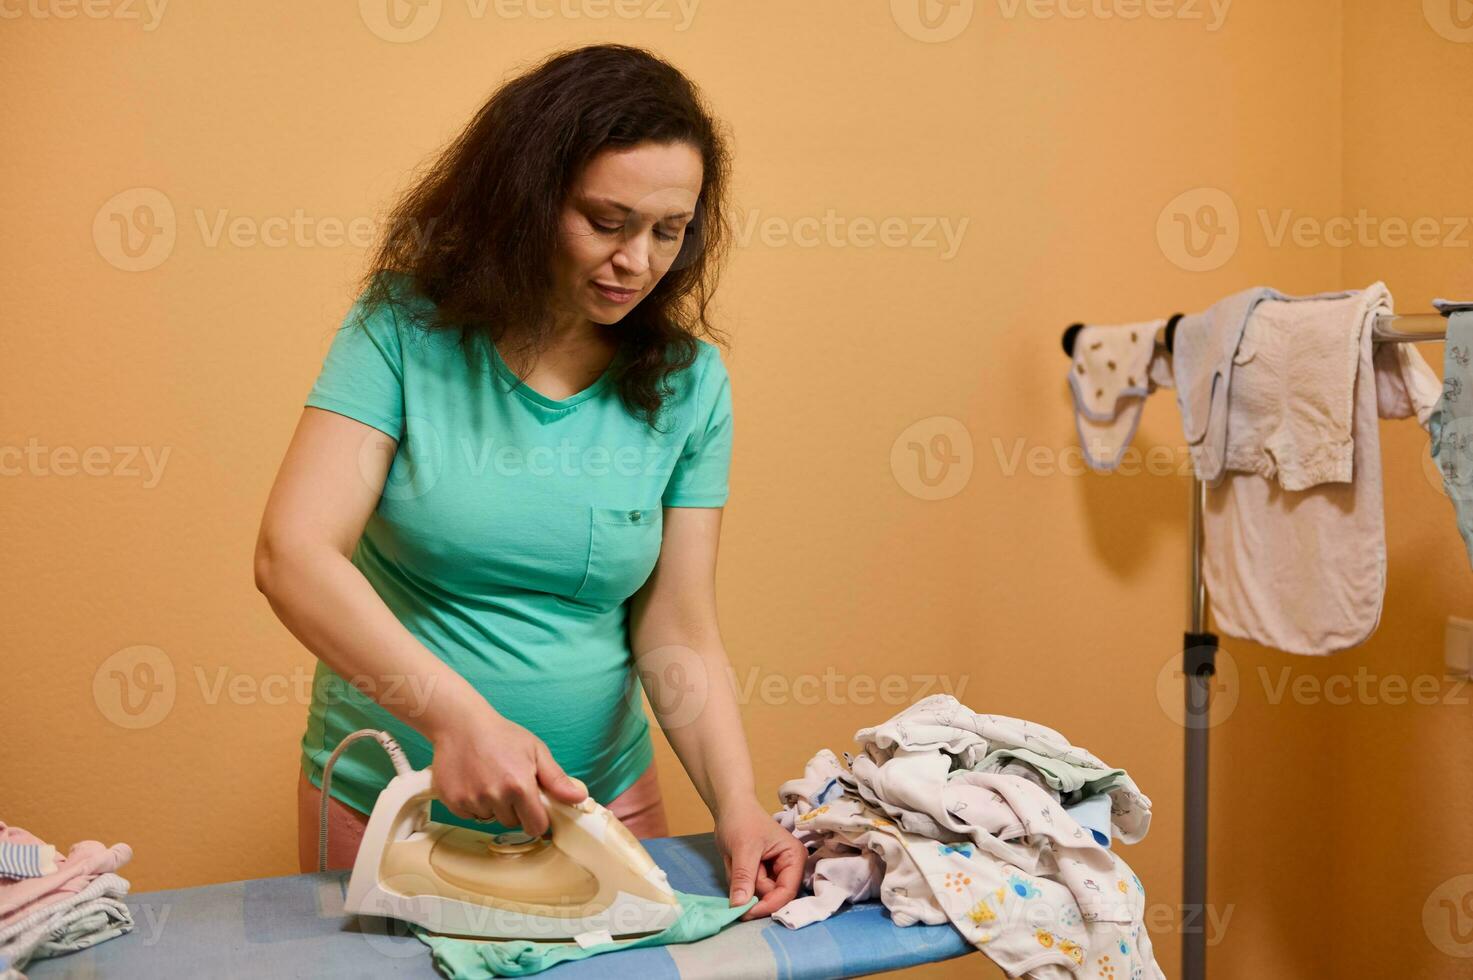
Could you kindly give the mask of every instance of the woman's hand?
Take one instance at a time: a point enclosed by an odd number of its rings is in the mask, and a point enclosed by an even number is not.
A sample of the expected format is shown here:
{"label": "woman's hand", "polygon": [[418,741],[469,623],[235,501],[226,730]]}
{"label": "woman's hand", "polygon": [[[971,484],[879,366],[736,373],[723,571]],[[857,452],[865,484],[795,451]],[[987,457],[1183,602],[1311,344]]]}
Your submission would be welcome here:
{"label": "woman's hand", "polygon": [[484,705],[470,709],[430,737],[434,746],[432,780],[436,797],[454,814],[465,819],[494,820],[509,827],[520,826],[528,835],[539,836],[549,828],[549,819],[537,793],[540,787],[551,798],[574,804],[588,797],[586,786],[560,769],[543,740]]}
{"label": "woman's hand", "polygon": [[741,916],[742,921],[768,916],[795,898],[800,885],[807,853],[804,845],[778,823],[753,797],[723,809],[715,821],[715,841],[724,858],[730,889],[731,906],[744,904],[754,892],[759,896],[759,902]]}

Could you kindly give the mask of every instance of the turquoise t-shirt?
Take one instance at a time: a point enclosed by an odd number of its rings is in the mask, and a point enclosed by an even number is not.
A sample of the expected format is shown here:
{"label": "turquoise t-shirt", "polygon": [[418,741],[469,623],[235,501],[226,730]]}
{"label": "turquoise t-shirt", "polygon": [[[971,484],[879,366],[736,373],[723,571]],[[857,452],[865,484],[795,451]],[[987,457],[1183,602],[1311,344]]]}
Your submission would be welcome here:
{"label": "turquoise t-shirt", "polygon": [[[606,804],[639,778],[654,756],[629,644],[627,600],[647,579],[660,553],[663,507],[721,507],[726,503],[732,424],[728,375],[716,348],[703,341],[695,364],[673,375],[657,432],[624,408],[608,371],[586,390],[555,400],[521,384],[489,343],[473,371],[454,331],[424,331],[402,313],[430,301],[399,279],[394,304],[380,307],[359,327],[360,296],[340,327],[305,404],[359,420],[399,440],[385,485],[351,560],[416,639],[468,680],[498,712],[541,738],[564,771],[584,781],[594,799]],[[320,788],[322,764],[344,736],[362,727],[388,730],[418,769],[430,764],[432,748],[426,739],[319,661],[302,745],[304,773]],[[365,813],[394,772],[383,749],[365,739],[346,750],[334,765],[330,795]],[[388,682],[382,693],[412,707],[425,703],[425,691]],[[500,826],[459,820],[436,801],[433,819],[485,830]]]}

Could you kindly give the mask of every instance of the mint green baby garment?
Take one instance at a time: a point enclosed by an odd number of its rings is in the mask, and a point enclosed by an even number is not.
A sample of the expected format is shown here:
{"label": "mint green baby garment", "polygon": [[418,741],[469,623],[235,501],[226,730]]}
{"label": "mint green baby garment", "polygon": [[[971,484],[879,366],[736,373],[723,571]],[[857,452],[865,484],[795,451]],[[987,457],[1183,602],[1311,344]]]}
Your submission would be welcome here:
{"label": "mint green baby garment", "polygon": [[596,954],[630,948],[693,942],[714,935],[758,902],[755,896],[742,905],[731,907],[726,897],[698,895],[675,891],[684,912],[676,922],[661,932],[643,938],[610,942],[585,948],[573,943],[536,942],[525,940],[495,941],[476,941],[434,935],[415,925],[409,926],[415,935],[430,947],[435,965],[443,975],[454,980],[476,980],[504,976],[524,976],[540,972],[560,962],[583,959]]}
{"label": "mint green baby garment", "polygon": [[1048,757],[1028,749],[1019,747],[998,749],[989,753],[976,768],[978,771],[991,772],[999,770],[1012,759],[1033,767],[1050,786],[1061,794],[1061,802],[1065,805],[1073,805],[1098,794],[1107,793],[1126,783],[1126,772],[1121,769],[1103,769],[1076,765],[1060,759]]}

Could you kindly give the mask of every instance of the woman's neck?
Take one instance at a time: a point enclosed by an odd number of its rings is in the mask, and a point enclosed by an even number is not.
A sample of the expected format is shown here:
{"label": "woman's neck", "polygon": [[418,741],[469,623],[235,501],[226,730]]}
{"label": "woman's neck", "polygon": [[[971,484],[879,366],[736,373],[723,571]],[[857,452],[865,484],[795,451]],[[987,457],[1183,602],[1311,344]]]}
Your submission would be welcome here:
{"label": "woman's neck", "polygon": [[571,324],[553,328],[540,350],[530,349],[516,337],[507,338],[507,343],[498,345],[498,352],[517,376],[531,383],[534,377],[555,388],[568,387],[578,391],[602,375],[617,354],[620,346],[620,338],[616,329],[584,319],[581,324]]}

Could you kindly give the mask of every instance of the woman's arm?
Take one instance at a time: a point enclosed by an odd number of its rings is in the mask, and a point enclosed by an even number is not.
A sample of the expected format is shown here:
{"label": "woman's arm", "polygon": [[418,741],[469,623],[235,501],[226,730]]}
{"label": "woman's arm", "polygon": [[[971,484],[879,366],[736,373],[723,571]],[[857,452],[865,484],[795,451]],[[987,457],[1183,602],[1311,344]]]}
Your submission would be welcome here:
{"label": "woman's arm", "polygon": [[[542,741],[497,713],[472,685],[420,643],[398,620],[350,558],[367,521],[377,505],[397,444],[388,434],[328,410],[305,408],[266,504],[254,556],[255,582],[285,626],[315,655],[351,684],[363,681],[362,691],[435,744],[434,778],[438,797],[459,817],[491,819],[538,834],[547,827],[545,814],[535,794],[537,783],[573,803],[587,795],[556,766]],[[399,696],[379,701],[385,691],[419,691],[422,703]]]}
{"label": "woman's arm", "polygon": [[426,733],[447,722],[459,704],[469,703],[476,694],[467,682],[426,649],[401,624],[349,559],[377,502],[396,448],[395,440],[371,427],[338,414],[306,407],[278,473],[263,515],[254,557],[255,582],[281,620],[304,645],[344,679],[362,678],[366,695],[413,677],[419,686],[403,685],[405,689],[425,692],[426,704],[379,702],[398,719]]}
{"label": "woman's arm", "polygon": [[718,629],[715,593],[715,567],[722,512],[719,508],[671,508],[664,509],[661,553],[652,575],[631,601],[631,645],[649,701],[674,750],[714,817],[733,801],[745,802],[754,796],[752,766],[730,676],[729,661]]}
{"label": "woman's arm", "polygon": [[681,762],[715,819],[717,840],[726,860],[733,904],[742,904],[755,890],[762,900],[742,918],[768,915],[796,896],[806,852],[803,846],[773,819],[756,798],[751,762],[725,650],[718,629],[715,590],[715,571],[722,512],[720,508],[665,508],[660,557],[649,580],[631,599],[631,646],[646,694],[658,721]]}

